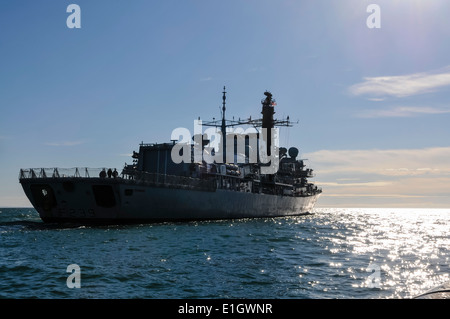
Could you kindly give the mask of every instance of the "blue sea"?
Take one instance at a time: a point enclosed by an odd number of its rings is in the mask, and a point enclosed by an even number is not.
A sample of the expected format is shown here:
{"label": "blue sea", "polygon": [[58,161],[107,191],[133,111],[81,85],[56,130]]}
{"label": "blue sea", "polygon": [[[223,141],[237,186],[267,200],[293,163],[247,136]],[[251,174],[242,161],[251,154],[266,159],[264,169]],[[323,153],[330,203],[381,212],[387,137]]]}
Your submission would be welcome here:
{"label": "blue sea", "polygon": [[[312,215],[298,217],[132,225],[92,226],[43,224],[34,208],[0,208],[0,298],[70,298],[117,298],[121,299],[138,298],[176,299],[195,298],[306,299],[359,299],[410,298],[449,280],[450,238],[449,234],[450,210],[436,209],[316,209]],[[77,265],[80,273],[74,274],[68,265]],[[73,286],[78,280],[79,288]]]}

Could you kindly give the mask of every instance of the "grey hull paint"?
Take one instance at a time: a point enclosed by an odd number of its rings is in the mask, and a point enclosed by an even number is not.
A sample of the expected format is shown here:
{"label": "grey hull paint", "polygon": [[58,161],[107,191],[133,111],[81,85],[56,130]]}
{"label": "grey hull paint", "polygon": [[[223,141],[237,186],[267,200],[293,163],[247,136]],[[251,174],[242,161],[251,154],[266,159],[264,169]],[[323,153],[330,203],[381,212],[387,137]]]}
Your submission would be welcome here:
{"label": "grey hull paint", "polygon": [[[68,182],[67,178],[38,178],[21,180],[22,186],[29,200],[39,213],[42,220],[49,222],[84,222],[124,223],[201,220],[252,218],[290,216],[306,214],[312,210],[320,194],[302,197],[297,197],[250,193],[219,189],[213,191],[209,191],[140,185],[126,180],[118,179],[78,178],[71,180],[73,187],[68,190],[63,184]],[[114,193],[115,204],[111,207],[103,207],[98,205],[92,191],[92,185],[110,185]],[[36,201],[31,190],[31,185],[47,185],[51,187],[55,198],[53,206],[44,208]]]}

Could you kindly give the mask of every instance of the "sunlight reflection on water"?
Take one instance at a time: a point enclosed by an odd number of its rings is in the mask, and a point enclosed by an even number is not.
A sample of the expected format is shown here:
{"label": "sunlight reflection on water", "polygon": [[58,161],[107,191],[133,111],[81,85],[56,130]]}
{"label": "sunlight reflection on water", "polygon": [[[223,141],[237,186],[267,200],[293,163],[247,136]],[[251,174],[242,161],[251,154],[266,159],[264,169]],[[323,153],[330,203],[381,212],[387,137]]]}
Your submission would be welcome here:
{"label": "sunlight reflection on water", "polygon": [[[450,246],[449,227],[450,210],[416,209],[380,209],[348,209],[343,210],[329,209],[319,210],[320,212],[333,215],[329,222],[333,224],[336,234],[329,239],[336,246],[329,250],[334,254],[342,250],[346,250],[357,256],[369,256],[371,262],[380,266],[380,289],[393,290],[393,294],[388,297],[411,297],[449,280],[449,259],[448,250]],[[367,286],[368,282],[352,284],[354,288]],[[349,267],[348,272],[352,273],[353,269]],[[331,262],[330,266],[337,266]]]}
{"label": "sunlight reflection on water", "polygon": [[[2,209],[0,216],[0,297],[21,298],[285,298],[411,298],[449,280],[450,239],[447,232],[450,221],[450,210],[436,209],[323,209],[317,208],[314,215],[295,217],[133,225],[98,227],[85,226],[65,227],[43,224],[33,209]],[[77,263],[82,270],[82,289],[72,290],[67,288],[65,273],[67,265]]]}

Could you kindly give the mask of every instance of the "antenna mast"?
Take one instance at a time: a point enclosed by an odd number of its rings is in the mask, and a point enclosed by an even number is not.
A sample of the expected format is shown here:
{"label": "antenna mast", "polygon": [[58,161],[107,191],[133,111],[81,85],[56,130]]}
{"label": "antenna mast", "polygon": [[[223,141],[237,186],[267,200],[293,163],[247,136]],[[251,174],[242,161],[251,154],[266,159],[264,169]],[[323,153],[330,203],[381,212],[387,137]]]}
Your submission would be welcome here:
{"label": "antenna mast", "polygon": [[226,163],[226,120],[225,116],[226,106],[226,94],[225,87],[224,85],[223,91],[223,95],[222,100],[223,98],[222,113],[222,122],[221,126],[222,140],[222,149],[223,159],[223,163]]}
{"label": "antenna mast", "polygon": [[263,107],[261,112],[264,117],[257,119],[253,119],[250,117],[245,120],[230,120],[226,120],[226,86],[223,87],[222,106],[222,120],[205,121],[201,125],[215,127],[220,127],[221,131],[221,140],[219,148],[222,152],[223,156],[223,163],[226,163],[226,147],[227,143],[226,132],[227,127],[233,127],[239,125],[252,125],[257,131],[257,127],[260,127],[268,129],[268,136],[265,136],[268,156],[270,154],[271,140],[270,129],[276,126],[282,126],[291,127],[293,123],[288,119],[290,118],[279,120],[273,118],[274,112],[274,106],[277,103],[272,98],[272,94],[266,90],[265,94],[266,98],[261,101]]}

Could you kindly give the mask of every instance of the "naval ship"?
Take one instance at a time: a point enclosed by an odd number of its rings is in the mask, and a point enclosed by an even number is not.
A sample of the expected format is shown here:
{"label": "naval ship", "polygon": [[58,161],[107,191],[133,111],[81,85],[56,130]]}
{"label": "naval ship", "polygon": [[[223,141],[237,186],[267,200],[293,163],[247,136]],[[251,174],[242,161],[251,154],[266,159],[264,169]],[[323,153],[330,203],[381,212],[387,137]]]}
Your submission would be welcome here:
{"label": "naval ship", "polygon": [[[265,98],[261,100],[262,108],[262,119],[229,120],[225,118],[226,104],[226,92],[224,87],[222,98],[222,119],[202,122],[202,125],[216,130],[219,137],[214,148],[207,134],[199,133],[189,140],[174,139],[167,143],[139,144],[139,150],[131,154],[133,164],[125,164],[121,172],[106,168],[33,168],[20,170],[19,180],[27,197],[44,222],[57,223],[99,223],[108,224],[256,218],[303,215],[311,212],[322,190],[307,180],[314,176],[312,169],[307,168],[303,159],[298,158],[299,152],[296,147],[279,147],[277,140],[277,126],[292,126],[290,119],[274,120],[276,102],[269,91],[264,92]],[[242,138],[229,130],[242,125],[253,127],[254,131],[245,131]]]}

